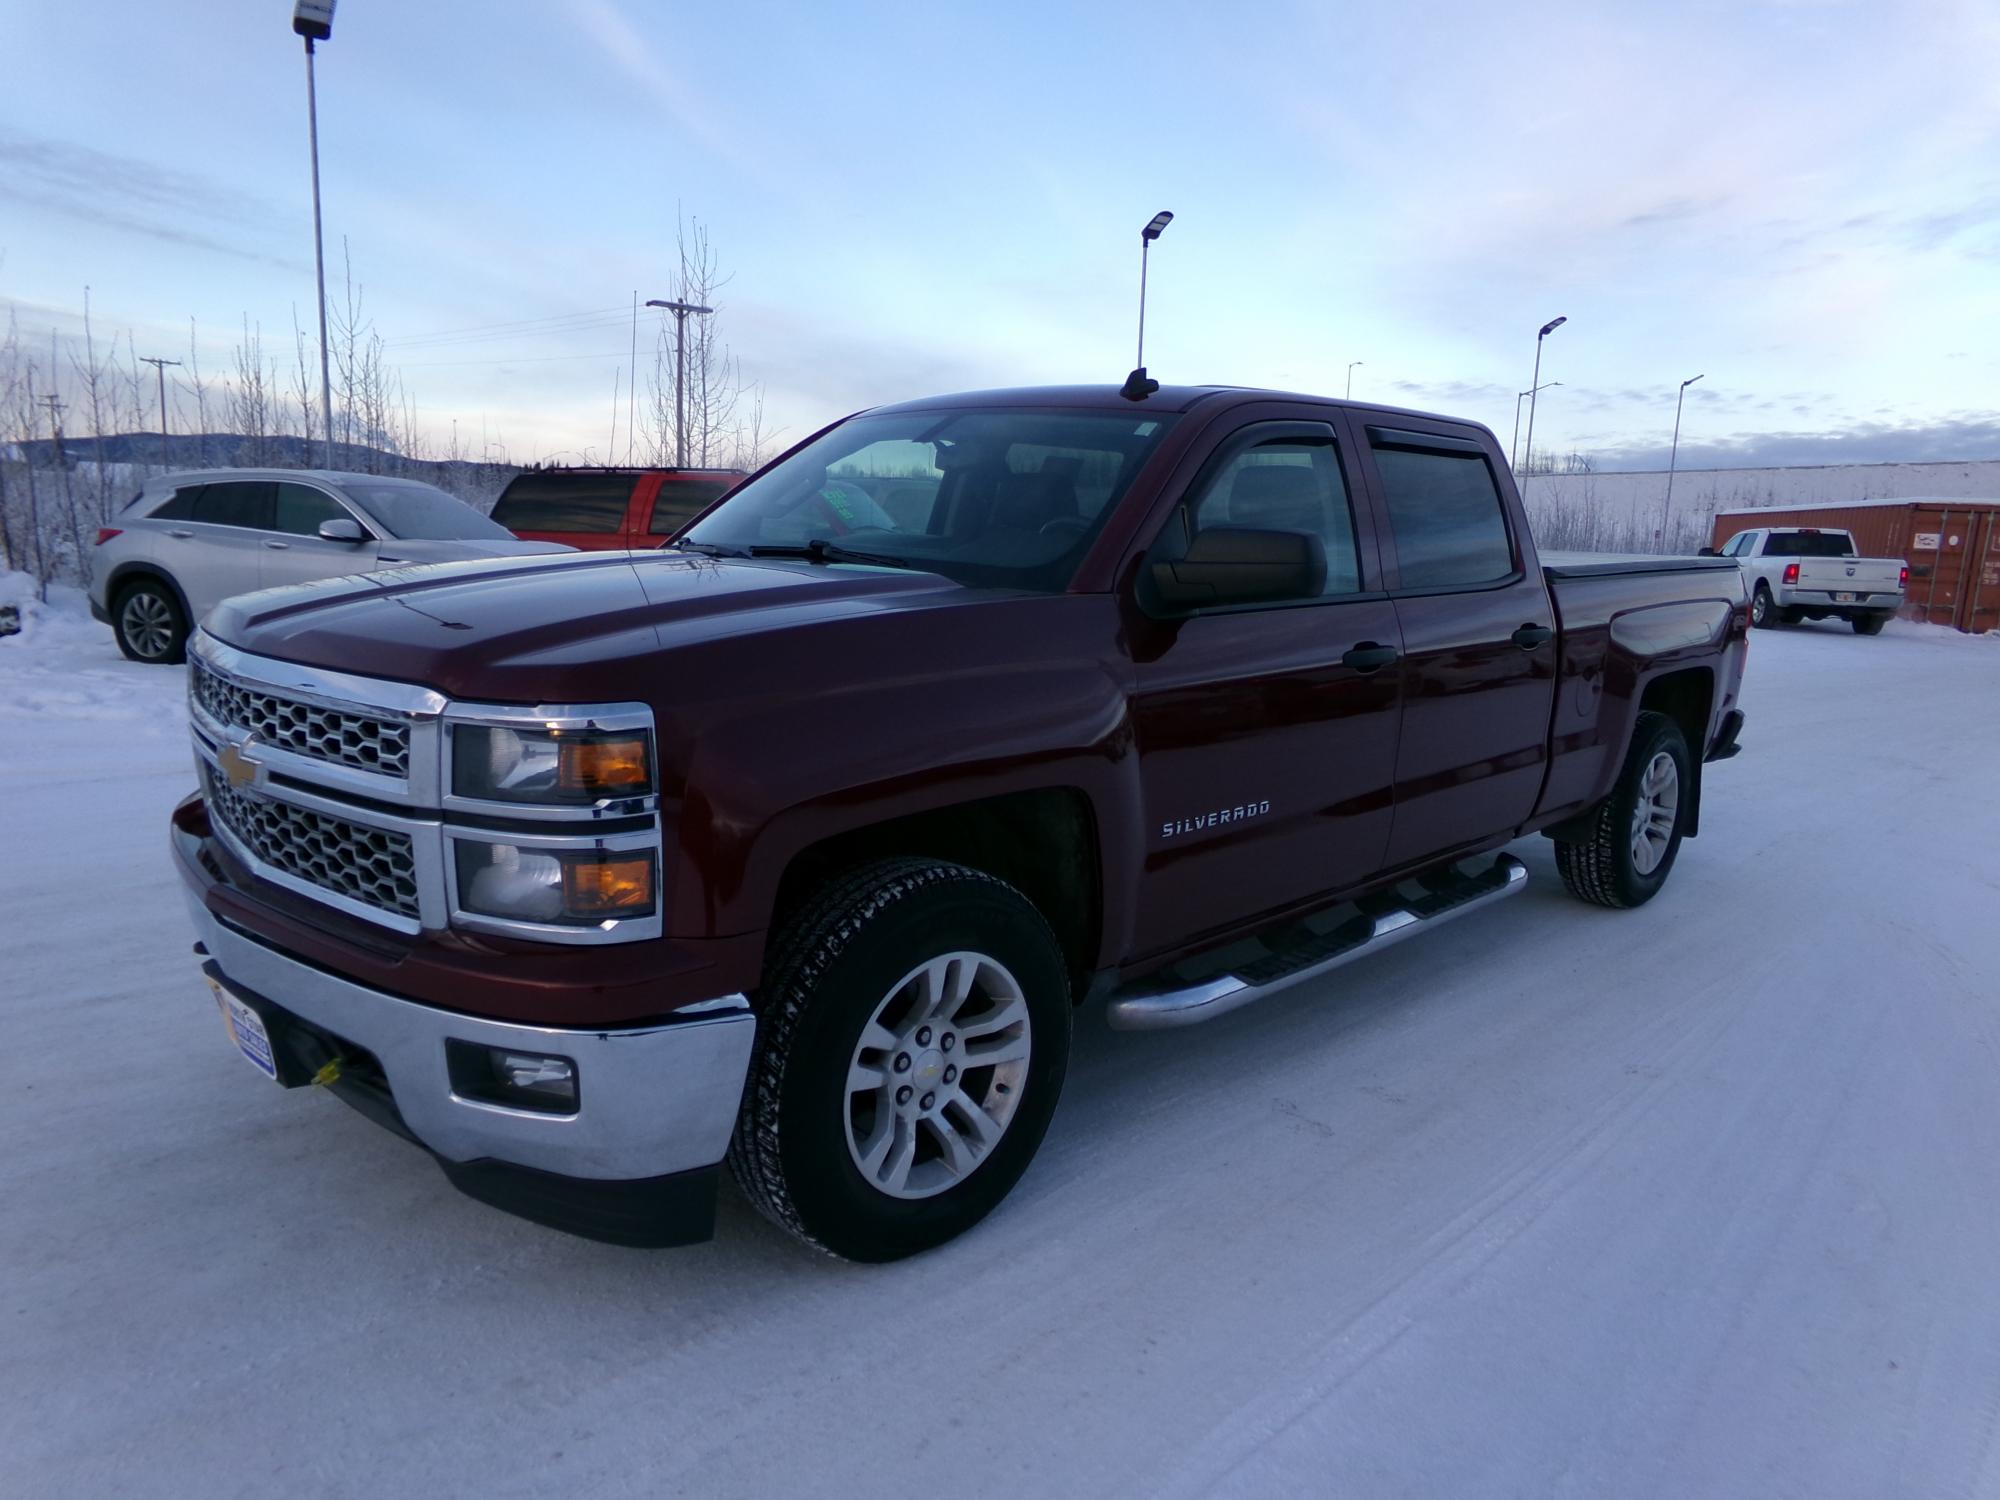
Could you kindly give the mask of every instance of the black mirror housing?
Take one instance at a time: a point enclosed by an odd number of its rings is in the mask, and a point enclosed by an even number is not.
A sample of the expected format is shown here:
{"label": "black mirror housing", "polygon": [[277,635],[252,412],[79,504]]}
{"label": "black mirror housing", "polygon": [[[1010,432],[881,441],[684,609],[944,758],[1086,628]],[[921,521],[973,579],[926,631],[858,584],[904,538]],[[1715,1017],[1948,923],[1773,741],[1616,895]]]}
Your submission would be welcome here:
{"label": "black mirror housing", "polygon": [[1704,557],[1712,557],[1720,555],[1716,549],[1712,547],[1701,547],[1696,555]]}
{"label": "black mirror housing", "polygon": [[1198,531],[1181,558],[1152,561],[1149,568],[1154,592],[1160,602],[1176,612],[1217,606],[1277,602],[1316,597],[1324,590],[1327,562],[1321,537],[1308,532],[1226,527]]}
{"label": "black mirror housing", "polygon": [[321,522],[317,535],[322,539],[335,542],[360,543],[368,539],[360,524],[351,518],[338,517]]}

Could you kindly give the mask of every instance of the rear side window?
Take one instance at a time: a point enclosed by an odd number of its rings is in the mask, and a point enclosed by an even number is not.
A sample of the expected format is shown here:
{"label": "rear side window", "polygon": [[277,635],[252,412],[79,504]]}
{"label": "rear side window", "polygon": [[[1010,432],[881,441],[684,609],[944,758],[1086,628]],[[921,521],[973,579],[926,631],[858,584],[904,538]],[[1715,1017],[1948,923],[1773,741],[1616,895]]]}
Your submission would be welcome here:
{"label": "rear side window", "polygon": [[1851,539],[1843,534],[1812,531],[1774,531],[1769,533],[1762,555],[1807,558],[1843,558],[1855,555]]}
{"label": "rear side window", "polygon": [[335,519],[352,519],[348,512],[327,493],[305,485],[280,481],[276,486],[273,529],[285,533],[304,536],[316,536],[322,522]]}
{"label": "rear side window", "polygon": [[622,530],[635,479],[629,474],[554,473],[522,474],[508,484],[491,512],[491,519],[509,530],[590,533],[615,533]]}
{"label": "rear side window", "polygon": [[206,486],[194,485],[178,489],[162,504],[153,509],[149,514],[152,519],[167,520],[193,520],[195,503]]}
{"label": "rear side window", "polygon": [[652,509],[649,530],[652,534],[667,535],[683,526],[725,493],[735,482],[734,478],[714,479],[664,479]]}
{"label": "rear side window", "polygon": [[225,482],[205,485],[195,502],[192,519],[201,523],[257,529],[270,529],[274,485],[267,482]]}
{"label": "rear side window", "polygon": [[1462,452],[1377,445],[1375,455],[1400,568],[1400,586],[1405,589],[1435,589],[1476,586],[1502,580],[1514,572],[1513,556],[1498,488],[1483,452],[1472,450]]}

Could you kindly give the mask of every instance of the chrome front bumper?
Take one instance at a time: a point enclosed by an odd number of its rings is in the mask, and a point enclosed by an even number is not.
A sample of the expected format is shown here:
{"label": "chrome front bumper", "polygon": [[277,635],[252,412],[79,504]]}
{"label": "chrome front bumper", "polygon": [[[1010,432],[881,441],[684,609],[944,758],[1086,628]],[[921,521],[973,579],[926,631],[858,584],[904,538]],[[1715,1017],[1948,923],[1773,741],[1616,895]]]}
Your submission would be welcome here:
{"label": "chrome front bumper", "polygon": [[[649,1179],[714,1167],[724,1157],[734,1127],[756,1026],[743,995],[725,996],[666,1024],[619,1030],[546,1028],[479,1019],[401,999],[300,962],[223,924],[191,890],[188,904],[197,935],[225,980],[374,1055],[381,1066],[403,1126],[447,1166],[487,1160],[567,1178],[606,1181]],[[444,1044],[451,1038],[477,1045],[569,1057],[578,1071],[578,1109],[571,1115],[551,1115],[462,1097],[453,1090]]]}

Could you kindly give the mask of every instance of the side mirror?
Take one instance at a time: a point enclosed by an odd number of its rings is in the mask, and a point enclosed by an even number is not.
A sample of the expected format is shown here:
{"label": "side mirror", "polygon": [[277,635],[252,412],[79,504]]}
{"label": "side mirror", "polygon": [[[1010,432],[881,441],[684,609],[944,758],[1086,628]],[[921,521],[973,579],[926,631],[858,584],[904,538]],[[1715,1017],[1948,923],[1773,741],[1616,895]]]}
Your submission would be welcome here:
{"label": "side mirror", "polygon": [[321,522],[317,535],[322,539],[335,542],[360,543],[369,539],[358,522],[348,517],[338,517]]}
{"label": "side mirror", "polygon": [[1697,555],[1703,557],[1713,557],[1721,555],[1714,547],[1701,547]]}
{"label": "side mirror", "polygon": [[1319,536],[1307,532],[1221,527],[1197,531],[1182,558],[1151,562],[1150,569],[1154,591],[1161,602],[1179,612],[1213,606],[1273,602],[1315,597],[1323,591],[1326,574],[1325,548]]}

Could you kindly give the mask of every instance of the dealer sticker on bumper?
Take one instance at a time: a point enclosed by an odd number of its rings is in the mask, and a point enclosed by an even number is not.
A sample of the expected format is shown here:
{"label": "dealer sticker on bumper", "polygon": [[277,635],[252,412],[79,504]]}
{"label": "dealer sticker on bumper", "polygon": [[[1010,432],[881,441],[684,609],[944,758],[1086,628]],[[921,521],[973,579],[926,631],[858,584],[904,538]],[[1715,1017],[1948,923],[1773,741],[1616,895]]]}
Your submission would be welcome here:
{"label": "dealer sticker on bumper", "polygon": [[235,1045],[245,1058],[270,1078],[276,1081],[277,1073],[272,1046],[264,1024],[256,1011],[229,992],[227,988],[210,976],[203,975],[214,995],[224,1023]]}

